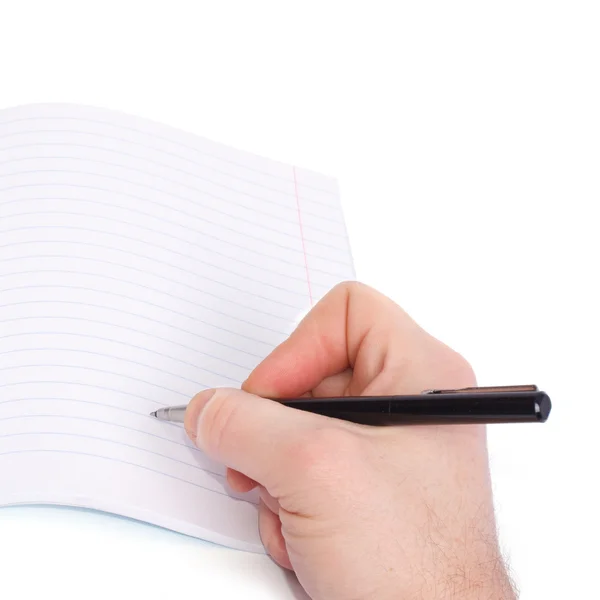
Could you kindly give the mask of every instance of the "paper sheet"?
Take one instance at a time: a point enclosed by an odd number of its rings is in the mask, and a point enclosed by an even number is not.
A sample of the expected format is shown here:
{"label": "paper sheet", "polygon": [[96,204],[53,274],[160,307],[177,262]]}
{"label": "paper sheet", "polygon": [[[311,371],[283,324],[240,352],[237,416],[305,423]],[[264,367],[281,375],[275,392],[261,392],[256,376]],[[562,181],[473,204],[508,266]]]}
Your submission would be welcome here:
{"label": "paper sheet", "polygon": [[0,481],[0,504],[57,503],[109,511],[238,548],[262,552],[256,524],[256,496],[235,496],[226,486],[223,467],[210,461],[191,445],[180,425],[160,423],[147,415],[161,406],[184,403],[205,387],[238,386],[258,362],[290,333],[297,321],[334,283],[355,277],[335,180],[239,151],[166,127],[110,111],[67,105],[36,105],[0,111]]}

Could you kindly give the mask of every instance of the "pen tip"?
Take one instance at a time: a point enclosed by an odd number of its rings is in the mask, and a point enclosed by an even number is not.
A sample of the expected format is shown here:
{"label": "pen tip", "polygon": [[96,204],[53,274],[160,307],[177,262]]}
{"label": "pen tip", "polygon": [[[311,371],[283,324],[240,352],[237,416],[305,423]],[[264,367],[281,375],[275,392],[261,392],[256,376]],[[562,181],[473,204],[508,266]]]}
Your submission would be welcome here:
{"label": "pen tip", "polygon": [[155,418],[157,417],[157,411],[153,411],[150,413],[150,417],[151,416]]}

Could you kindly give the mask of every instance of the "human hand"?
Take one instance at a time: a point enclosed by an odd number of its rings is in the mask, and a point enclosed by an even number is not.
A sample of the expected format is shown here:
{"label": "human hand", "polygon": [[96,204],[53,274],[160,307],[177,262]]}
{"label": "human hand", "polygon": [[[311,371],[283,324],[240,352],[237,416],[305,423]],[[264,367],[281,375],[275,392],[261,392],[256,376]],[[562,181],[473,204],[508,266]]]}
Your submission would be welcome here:
{"label": "human hand", "polygon": [[430,388],[456,388],[476,385],[472,369],[462,357],[424,331],[388,298],[359,283],[348,283],[335,287],[305,318],[292,335],[255,368],[240,390],[222,389],[201,391],[191,402],[186,413],[186,431],[205,453],[228,466],[228,483],[239,493],[260,487],[259,528],[265,548],[277,563],[294,571],[303,587],[314,600],[413,598],[430,599],[510,599],[514,597],[497,545],[484,426],[441,426],[368,427],[291,409],[263,397],[415,394]]}

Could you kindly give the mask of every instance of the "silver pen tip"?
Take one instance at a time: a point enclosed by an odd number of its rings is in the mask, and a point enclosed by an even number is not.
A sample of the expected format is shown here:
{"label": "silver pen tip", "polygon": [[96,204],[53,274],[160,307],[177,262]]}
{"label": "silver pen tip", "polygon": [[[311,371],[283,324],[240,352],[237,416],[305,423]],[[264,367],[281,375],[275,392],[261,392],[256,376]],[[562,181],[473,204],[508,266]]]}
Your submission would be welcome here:
{"label": "silver pen tip", "polygon": [[150,416],[157,418],[157,411],[154,411],[150,413]]}

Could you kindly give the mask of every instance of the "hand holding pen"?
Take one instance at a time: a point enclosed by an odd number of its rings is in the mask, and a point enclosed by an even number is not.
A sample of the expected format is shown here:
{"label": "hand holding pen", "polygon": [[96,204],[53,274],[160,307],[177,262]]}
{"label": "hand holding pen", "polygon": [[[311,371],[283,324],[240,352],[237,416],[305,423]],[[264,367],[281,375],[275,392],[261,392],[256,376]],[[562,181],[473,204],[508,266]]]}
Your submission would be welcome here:
{"label": "hand holding pen", "polygon": [[[240,390],[222,388],[200,392],[185,410],[185,431],[206,454],[228,466],[228,485],[241,493],[257,487],[260,493],[259,526],[264,546],[277,563],[296,572],[301,584],[313,599],[378,598],[431,598],[451,580],[463,599],[486,597],[515,598],[497,544],[484,426],[478,425],[426,425],[422,423],[466,423],[506,420],[544,421],[550,409],[548,397],[531,386],[517,389],[482,390],[475,388],[475,376],[466,360],[423,330],[392,301],[364,285],[351,283],[338,286],[316,305],[288,340],[275,349],[252,373]],[[349,417],[369,413],[364,396],[382,402],[387,421],[394,411],[422,424],[418,427],[370,427],[358,423],[366,419]],[[329,398],[330,418],[320,415],[316,399]],[[391,396],[413,396],[404,407],[389,404]],[[299,411],[267,398],[288,399]],[[430,403],[424,419],[416,401]],[[420,393],[428,388],[458,392]],[[460,406],[458,418],[452,416],[452,406]]]}

